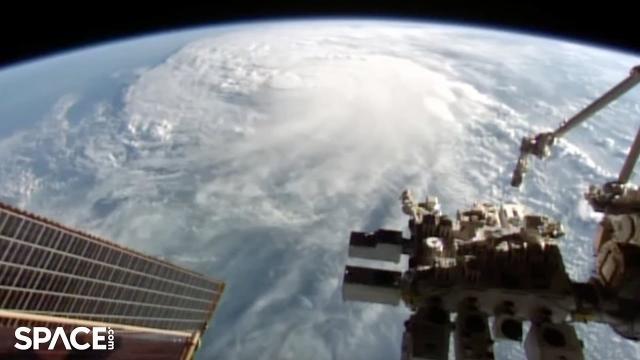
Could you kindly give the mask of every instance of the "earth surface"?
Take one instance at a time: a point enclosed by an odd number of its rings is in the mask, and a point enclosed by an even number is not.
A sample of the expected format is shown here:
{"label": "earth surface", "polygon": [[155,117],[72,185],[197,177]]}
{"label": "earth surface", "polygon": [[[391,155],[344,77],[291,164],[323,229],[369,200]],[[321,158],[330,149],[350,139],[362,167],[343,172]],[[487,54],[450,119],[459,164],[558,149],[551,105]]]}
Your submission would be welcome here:
{"label": "earth surface", "polygon": [[[226,281],[228,287],[197,358],[203,359],[398,359],[406,308],[342,302],[340,289],[350,230],[372,231],[380,227],[403,229],[406,222],[397,197],[407,187],[418,196],[438,195],[446,214],[480,200],[519,201],[533,211],[561,220],[568,231],[560,247],[573,280],[586,280],[593,270],[591,239],[599,219],[581,198],[589,183],[598,184],[617,176],[640,119],[640,91],[634,90],[560,141],[546,163],[535,161],[522,189],[514,192],[508,185],[522,135],[552,128],[623,78],[640,60],[638,56],[552,39],[476,28],[427,23],[348,19],[252,23],[153,35],[75,51],[0,70],[0,199]],[[577,326],[588,359],[630,359],[640,357],[640,347],[615,335],[607,326]],[[496,344],[496,358],[524,358],[519,345]]]}

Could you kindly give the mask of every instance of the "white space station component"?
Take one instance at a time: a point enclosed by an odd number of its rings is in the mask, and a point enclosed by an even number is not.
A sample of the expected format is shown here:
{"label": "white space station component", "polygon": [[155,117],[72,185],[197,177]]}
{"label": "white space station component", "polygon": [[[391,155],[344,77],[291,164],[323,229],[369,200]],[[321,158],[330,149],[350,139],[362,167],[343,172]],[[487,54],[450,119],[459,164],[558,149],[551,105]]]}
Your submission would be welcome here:
{"label": "white space station component", "polygon": [[575,329],[568,324],[564,323],[558,324],[546,323],[540,324],[533,324],[528,334],[524,344],[525,353],[528,360],[547,360],[552,359],[575,360],[583,360],[582,348],[583,346],[581,341],[577,336]]}
{"label": "white space station component", "polygon": [[[412,216],[409,221],[410,239],[403,238],[401,231],[378,230],[371,234],[352,232],[349,247],[349,256],[367,260],[399,262],[402,254],[409,256],[408,268],[405,272],[348,265],[344,271],[343,300],[372,302],[390,305],[403,303],[416,312],[405,324],[403,340],[403,359],[448,359],[450,333],[454,336],[454,352],[457,359],[494,359],[493,338],[517,341],[522,340],[522,322],[534,320],[551,323],[560,323],[566,320],[577,307],[570,280],[565,271],[556,241],[563,234],[561,225],[546,217],[528,214],[523,206],[516,204],[494,205],[490,203],[475,204],[469,209],[459,211],[455,219],[451,219],[426,202],[415,205],[420,208],[405,212]],[[404,209],[411,194],[404,191],[402,197]],[[383,255],[382,248],[389,252],[389,256]]]}
{"label": "white space station component", "polygon": [[[349,244],[349,256],[353,258],[399,263],[404,254],[409,259],[403,271],[346,265],[342,290],[344,300],[397,305],[402,303],[414,312],[406,322],[401,351],[402,360],[448,360],[452,333],[455,359],[494,359],[496,355],[493,350],[494,339],[524,343],[525,354],[529,360],[548,359],[583,360],[583,345],[571,323],[594,321],[607,324],[624,338],[636,341],[640,338],[640,190],[628,182],[640,152],[640,135],[639,131],[618,178],[601,186],[591,186],[584,196],[594,210],[605,214],[594,240],[596,273],[587,283],[574,282],[567,275],[557,241],[565,234],[561,224],[543,215],[530,214],[521,204],[496,204],[482,202],[457,212],[454,219],[441,213],[437,197],[427,196],[424,202],[416,202],[408,190],[400,196],[402,211],[410,217],[408,224],[410,237],[406,239],[400,231],[381,229],[372,233],[352,232]],[[626,79],[553,131],[524,138],[520,149],[521,153],[512,178],[512,186],[520,186],[527,167],[528,155],[547,157],[555,140],[640,82],[640,66],[636,66]],[[523,337],[524,323],[529,323],[529,332]]]}

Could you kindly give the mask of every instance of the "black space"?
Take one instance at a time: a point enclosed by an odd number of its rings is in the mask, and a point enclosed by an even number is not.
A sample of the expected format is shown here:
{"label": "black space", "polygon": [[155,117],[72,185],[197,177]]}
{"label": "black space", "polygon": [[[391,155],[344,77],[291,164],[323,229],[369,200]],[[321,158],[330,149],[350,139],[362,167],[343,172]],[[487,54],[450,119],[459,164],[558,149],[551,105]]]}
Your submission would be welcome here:
{"label": "black space", "polygon": [[193,26],[261,19],[332,16],[378,17],[433,20],[510,29],[570,39],[633,52],[640,54],[640,19],[638,10],[621,2],[607,1],[585,1],[578,3],[515,0],[507,2],[449,0],[397,1],[336,1],[302,0],[295,2],[266,0],[260,1],[232,0],[210,1],[205,4],[192,5],[176,0],[151,3],[145,6],[132,2],[120,3],[109,1],[84,2],[62,8],[57,3],[48,5],[35,2],[20,3],[0,6],[0,66],[6,65],[62,51],[120,38]]}

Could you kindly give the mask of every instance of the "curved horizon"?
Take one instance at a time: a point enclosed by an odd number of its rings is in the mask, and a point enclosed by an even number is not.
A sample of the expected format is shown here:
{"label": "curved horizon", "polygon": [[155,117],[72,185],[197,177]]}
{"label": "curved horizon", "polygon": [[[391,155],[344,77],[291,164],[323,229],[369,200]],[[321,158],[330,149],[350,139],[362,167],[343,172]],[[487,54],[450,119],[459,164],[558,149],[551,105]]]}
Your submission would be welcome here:
{"label": "curved horizon", "polygon": [[11,69],[23,67],[63,57],[76,55],[86,51],[160,37],[183,35],[194,33],[229,29],[261,24],[284,24],[318,22],[342,22],[365,23],[369,22],[403,24],[431,25],[460,28],[466,28],[478,31],[494,32],[519,36],[530,37],[567,43],[612,52],[631,57],[640,57],[640,51],[572,37],[550,32],[537,32],[509,26],[493,25],[474,21],[458,22],[454,21],[406,16],[308,16],[258,17],[251,19],[232,20],[216,23],[161,29],[118,37],[72,46],[19,60],[0,66],[0,73]]}

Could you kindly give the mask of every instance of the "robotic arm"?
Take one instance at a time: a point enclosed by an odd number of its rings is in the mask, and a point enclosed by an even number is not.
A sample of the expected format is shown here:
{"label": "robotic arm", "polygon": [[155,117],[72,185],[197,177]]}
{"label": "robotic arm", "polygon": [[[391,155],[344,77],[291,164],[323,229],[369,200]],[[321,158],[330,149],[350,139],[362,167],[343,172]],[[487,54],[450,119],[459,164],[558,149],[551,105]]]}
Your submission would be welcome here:
{"label": "robotic arm", "polygon": [[[583,347],[571,322],[593,321],[609,324],[620,336],[640,342],[640,212],[640,189],[628,183],[640,152],[640,130],[617,179],[598,187],[591,185],[585,196],[594,210],[604,213],[594,244],[596,257],[595,274],[588,282],[573,282],[567,274],[558,242],[563,233],[561,224],[541,215],[530,214],[520,204],[477,203],[451,217],[441,213],[437,197],[427,197],[424,202],[417,202],[407,190],[401,196],[403,212],[409,216],[408,226],[410,237],[405,239],[402,231],[380,229],[372,233],[352,232],[349,242],[349,257],[364,260],[384,261],[399,264],[402,255],[408,256],[407,266],[401,271],[349,265],[345,267],[342,295],[344,300],[372,302],[393,305],[403,303],[414,312],[405,323],[401,352],[403,360],[448,360],[451,332],[456,360],[494,359],[492,333],[496,340],[509,340],[522,343],[528,360],[558,359],[583,360]],[[529,156],[546,157],[555,141],[640,82],[640,65],[633,68],[629,76],[554,131],[542,133],[522,139],[519,158],[511,184],[517,188],[522,182]],[[530,322],[529,330],[523,342],[523,322]]]}
{"label": "robotic arm", "polygon": [[[528,159],[529,155],[534,155],[539,158],[543,159],[549,155],[551,146],[554,144],[556,139],[562,136],[589,118],[594,114],[624,94],[640,82],[640,65],[631,69],[629,76],[592,103],[569,119],[565,121],[554,131],[541,133],[528,137],[523,137],[520,149],[520,155],[510,183],[514,187],[519,187],[522,182],[528,166]],[[639,154],[640,154],[640,132],[639,132],[632,147],[628,157],[618,179],[618,183],[623,184],[628,181]]]}

